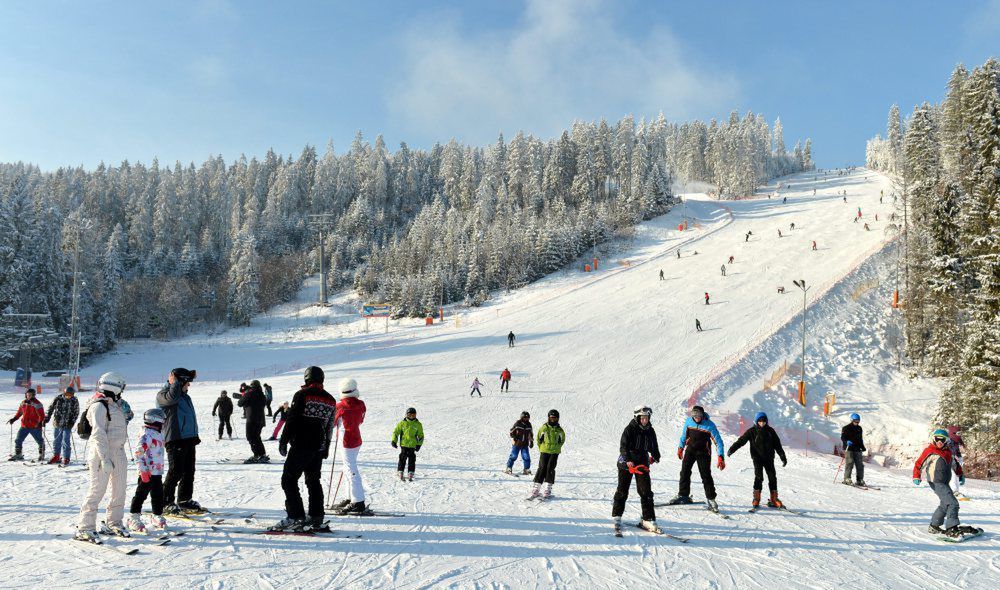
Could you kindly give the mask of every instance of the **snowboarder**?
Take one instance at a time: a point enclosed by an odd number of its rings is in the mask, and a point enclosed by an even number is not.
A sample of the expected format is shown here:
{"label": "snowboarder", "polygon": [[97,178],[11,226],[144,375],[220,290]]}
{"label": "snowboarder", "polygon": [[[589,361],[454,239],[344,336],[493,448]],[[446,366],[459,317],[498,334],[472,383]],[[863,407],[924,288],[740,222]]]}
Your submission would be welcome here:
{"label": "snowboarder", "polygon": [[558,458],[565,441],[565,433],[559,423],[559,412],[555,409],[551,409],[547,416],[547,422],[540,427],[537,436],[537,444],[539,448],[539,464],[534,479],[529,499],[537,498],[540,494],[539,489],[543,481],[547,484],[541,498],[546,499],[551,498]]}
{"label": "snowboarder", "polygon": [[75,424],[80,412],[79,401],[75,395],[75,389],[71,386],[67,386],[62,394],[54,399],[50,405],[45,420],[46,425],[51,420],[55,420],[53,447],[53,456],[49,462],[51,464],[57,464],[61,462],[64,466],[69,464],[71,458],[72,442],[72,429]]}
{"label": "snowboarder", "polygon": [[774,463],[775,453],[780,457],[783,467],[787,465],[787,459],[776,431],[768,423],[768,418],[765,412],[758,412],[754,420],[755,424],[736,440],[729,450],[726,456],[730,457],[745,444],[750,443],[750,453],[754,468],[753,497],[752,506],[755,510],[760,504],[764,471],[767,475],[770,497],[767,503],[767,507],[778,508],[783,507],[783,503],[778,499],[777,481]]}
{"label": "snowboarder", "polygon": [[12,424],[21,417],[21,425],[15,439],[15,446],[14,451],[9,460],[23,460],[22,447],[24,441],[28,435],[32,436],[38,445],[39,451],[38,461],[42,462],[45,458],[45,443],[42,432],[45,422],[45,409],[43,405],[36,397],[35,388],[29,388],[25,393],[25,399],[20,403],[14,416],[7,422]]}
{"label": "snowboarder", "polygon": [[515,334],[511,331],[510,331],[507,337],[509,347],[514,347],[515,338]]}
{"label": "snowboarder", "polygon": [[735,256],[731,255],[728,260],[728,264],[732,265],[734,262],[734,257]]}
{"label": "snowboarder", "polygon": [[861,416],[857,413],[852,413],[850,417],[851,422],[842,428],[841,439],[844,445],[845,459],[845,475],[842,483],[852,486],[851,477],[852,469],[856,468],[856,486],[865,486],[864,473],[863,454],[866,450],[863,440],[863,429],[860,425]]}
{"label": "snowboarder", "polygon": [[937,429],[933,433],[931,442],[916,461],[913,470],[913,483],[919,487],[924,477],[939,499],[939,505],[932,516],[928,532],[935,535],[943,534],[952,539],[961,540],[964,535],[975,536],[983,531],[974,527],[961,526],[959,520],[959,502],[951,490],[949,484],[954,468],[961,483],[964,483],[965,477],[960,465],[954,464],[954,458],[948,447],[949,433],[943,429]]}
{"label": "snowboarder", "polygon": [[[285,496],[286,517],[275,525],[272,530],[307,531],[324,527],[324,494],[321,482],[321,469],[324,460],[328,457],[333,440],[334,425],[339,414],[337,401],[323,386],[325,375],[321,368],[311,365],[304,372],[304,384],[293,396],[290,407],[287,412],[286,425],[279,441],[279,453],[286,458],[282,471],[281,483]],[[308,520],[299,488],[298,481],[303,474],[308,495]],[[359,436],[356,444],[353,448],[350,462],[356,472],[356,458],[360,440]],[[364,403],[352,397],[359,404],[362,420],[364,412]],[[357,389],[355,384],[351,390],[357,396]],[[345,468],[348,463],[345,448]],[[345,438],[347,433],[345,421]]]}
{"label": "snowboarder", "polygon": [[142,508],[147,496],[151,497],[152,511],[152,524],[159,529],[165,528],[166,522],[163,516],[163,487],[162,476],[164,469],[164,441],[162,430],[166,415],[159,407],[145,411],[143,418],[145,429],[139,438],[134,455],[139,473],[139,478],[131,503],[127,524],[129,529],[136,532],[145,532],[146,528],[141,517]]}
{"label": "snowboarder", "polygon": [[277,421],[277,424],[273,431],[272,435],[268,440],[277,440],[280,433],[286,421],[289,409],[289,402],[283,402],[277,411],[275,411],[272,417],[272,425]]}
{"label": "snowboarder", "polygon": [[657,525],[650,476],[650,463],[659,463],[661,457],[655,431],[651,425],[651,408],[645,406],[634,409],[633,418],[625,428],[621,436],[619,449],[620,455],[617,462],[618,484],[613,503],[612,514],[615,530],[620,532],[621,522],[633,477],[635,477],[636,488],[640,498],[642,515],[640,525],[643,529],[653,532],[661,532]]}
{"label": "snowboarder", "polygon": [[[964,442],[961,436],[959,427],[955,426],[950,426],[947,430],[949,437],[948,444],[948,448],[951,452],[954,460],[954,464],[960,467],[964,468],[964,459],[962,453],[962,447],[964,447]],[[951,488],[957,498],[962,499],[966,497],[960,493],[959,487],[960,485],[959,478],[956,477],[951,480]]]}
{"label": "snowboarder", "polygon": [[261,432],[266,422],[265,412],[267,403],[261,384],[258,380],[253,380],[243,395],[238,398],[238,406],[248,409],[245,431],[246,437],[252,452],[252,456],[244,461],[244,464],[267,463],[271,462],[261,439]]}
{"label": "snowboarder", "polygon": [[482,396],[480,389],[482,383],[478,379],[478,377],[475,377],[471,385],[470,398],[474,393],[478,393],[481,398]]}
{"label": "snowboarder", "polygon": [[400,448],[400,452],[397,467],[397,474],[400,480],[404,482],[404,467],[408,467],[408,480],[413,481],[416,459],[416,454],[420,449],[424,441],[424,435],[422,425],[416,416],[416,408],[411,407],[406,410],[404,419],[397,424],[393,432],[391,444],[393,448]]}
{"label": "snowboarder", "polygon": [[522,475],[530,475],[530,471],[531,461],[529,449],[534,446],[533,428],[530,422],[530,415],[528,411],[522,411],[519,420],[514,423],[509,433],[512,445],[512,449],[508,458],[505,473],[512,474],[512,468],[519,454],[523,464]]}
{"label": "snowboarder", "polygon": [[702,407],[695,405],[682,428],[677,451],[678,458],[682,463],[678,494],[669,504],[688,504],[693,503],[690,496],[691,474],[693,466],[697,464],[704,488],[709,509],[717,512],[716,492],[710,464],[711,446],[713,439],[716,446],[718,469],[724,470],[725,466],[723,441],[716,427]]}
{"label": "snowboarder", "polygon": [[722,266],[721,264],[721,274],[722,276],[726,276],[726,267],[724,263]]}
{"label": "snowboarder", "polygon": [[362,443],[360,427],[364,420],[366,409],[364,402],[359,398],[359,392],[356,380],[349,378],[345,378],[340,383],[339,389],[341,398],[336,405],[336,424],[342,427],[343,465],[343,472],[349,484],[349,497],[347,501],[337,507],[347,513],[358,514],[365,513],[367,509],[365,502],[365,492],[360,472],[357,463],[357,459]]}
{"label": "snowboarder", "polygon": [[709,294],[710,293],[706,292],[704,294],[704,300],[706,305],[709,305],[710,303],[710,299]]}
{"label": "snowboarder", "polygon": [[698,332],[702,332],[703,330],[702,326],[699,319],[697,317],[695,320],[696,331]]}
{"label": "snowboarder", "polygon": [[218,415],[219,419],[218,436],[217,440],[221,440],[225,429],[230,440],[232,439],[232,433],[231,416],[233,412],[233,405],[232,400],[228,395],[226,390],[222,390],[220,396],[216,401],[213,407],[212,416]]}
{"label": "snowboarder", "polygon": [[664,273],[663,269],[660,269],[659,272],[659,280],[663,281],[664,280]]}
{"label": "snowboarder", "polygon": [[199,436],[196,411],[188,391],[192,382],[196,377],[196,371],[183,368],[175,368],[169,374],[167,383],[157,394],[156,399],[157,405],[166,412],[163,433],[169,467],[164,483],[164,514],[176,514],[184,511],[193,512],[202,512],[203,508],[192,498],[196,460],[196,446],[201,442]]}
{"label": "snowboarder", "polygon": [[273,399],[273,394],[272,389],[270,385],[264,382],[263,386],[266,402],[267,417],[273,417],[273,414],[271,406]]}
{"label": "snowboarder", "polygon": [[501,391],[509,391],[509,385],[511,378],[511,373],[507,367],[501,372]]}
{"label": "snowboarder", "polygon": [[127,438],[127,421],[119,401],[127,383],[122,376],[113,372],[107,372],[100,376],[97,385],[97,390],[84,411],[85,417],[91,428],[87,460],[90,477],[90,484],[80,510],[75,539],[92,542],[97,542],[96,521],[98,506],[107,491],[110,482],[111,496],[107,506],[106,526],[113,534],[124,537],[131,536],[123,523],[127,476],[127,460],[125,449]]}

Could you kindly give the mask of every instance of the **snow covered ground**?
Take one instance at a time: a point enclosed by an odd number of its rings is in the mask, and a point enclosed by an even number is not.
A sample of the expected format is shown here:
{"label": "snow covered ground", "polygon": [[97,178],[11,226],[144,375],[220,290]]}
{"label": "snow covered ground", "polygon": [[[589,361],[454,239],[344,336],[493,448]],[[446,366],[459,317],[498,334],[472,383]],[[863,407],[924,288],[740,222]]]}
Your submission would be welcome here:
{"label": "snow covered ground", "polygon": [[[641,225],[630,253],[601,261],[598,272],[564,271],[473,310],[458,310],[441,326],[407,320],[365,328],[347,294],[329,308],[308,307],[309,293],[242,329],[166,342],[127,343],[86,370],[86,381],[111,368],[129,377],[128,399],[138,413],[150,406],[154,391],[175,365],[199,369],[194,389],[203,437],[194,498],[219,511],[254,513],[262,524],[284,516],[276,443],[266,443],[275,465],[218,464],[220,458],[242,459],[250,454],[244,439],[216,442],[210,412],[217,393],[256,377],[273,385],[277,403],[293,394],[305,365],[321,364],[331,381],[354,376],[368,405],[361,464],[370,501],[376,508],[406,512],[405,518],[335,521],[335,529],[363,535],[359,539],[255,536],[182,523],[189,533],[166,548],[143,545],[138,555],[126,556],[64,540],[72,529],[87,473],[11,462],[0,464],[0,555],[10,587],[132,587],[166,583],[176,587],[513,588],[653,588],[939,588],[994,588],[1000,573],[1000,541],[991,533],[962,545],[948,545],[927,537],[925,529],[936,500],[929,488],[912,486],[908,470],[869,466],[867,481],[883,489],[867,491],[832,484],[839,460],[813,439],[807,449],[802,432],[831,436],[849,411],[862,410],[870,438],[919,442],[926,434],[935,394],[934,383],[911,384],[887,369],[885,250],[865,265],[866,256],[882,249],[890,203],[879,206],[879,191],[890,187],[882,176],[861,170],[845,177],[804,174],[784,179],[780,196],[719,203],[694,194],[669,214]],[[637,404],[652,405],[664,461],[652,469],[657,502],[675,494],[679,464],[674,455],[682,416],[694,391],[711,413],[771,411],[773,427],[795,443],[779,479],[782,499],[805,516],[767,511],[747,515],[753,470],[745,448],[715,477],[726,521],[696,506],[658,509],[658,522],[670,533],[690,538],[688,545],[630,528],[623,539],[611,537],[610,516],[619,435]],[[509,450],[507,431],[522,409],[530,411],[537,429],[549,408],[559,408],[568,439],[559,463],[553,502],[526,504],[529,481],[501,473]],[[807,280],[817,336],[809,343],[810,407],[798,411],[783,393],[760,393],[760,382],[782,358],[795,362],[801,299],[791,280]],[[391,429],[409,405],[416,406],[427,436],[412,484],[394,480],[396,452],[388,445]],[[992,530],[1000,523],[1000,484],[972,481],[962,520]],[[829,421],[811,408],[826,391],[838,392],[838,405]],[[498,373],[506,366],[514,373],[510,394],[499,394]],[[470,398],[468,385],[475,376],[488,383],[483,397]],[[0,410],[12,413],[19,396],[3,394]],[[638,521],[638,500],[633,494],[624,519]],[[854,302],[858,282],[881,280]],[[701,226],[679,233],[677,223],[686,216]],[[859,206],[872,230],[851,222]],[[517,347],[505,346],[509,329],[518,334]],[[734,255],[724,278],[719,267]],[[704,497],[695,475],[694,496]],[[728,445],[737,433],[723,430]],[[695,317],[706,331],[694,333]]]}

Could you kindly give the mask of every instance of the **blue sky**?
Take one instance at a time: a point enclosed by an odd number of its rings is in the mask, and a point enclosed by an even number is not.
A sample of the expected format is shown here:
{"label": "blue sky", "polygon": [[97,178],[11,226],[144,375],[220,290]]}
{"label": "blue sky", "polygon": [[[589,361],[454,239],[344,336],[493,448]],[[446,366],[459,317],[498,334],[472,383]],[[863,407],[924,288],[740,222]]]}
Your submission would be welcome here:
{"label": "blue sky", "polygon": [[865,139],[884,129],[888,105],[897,101],[905,113],[922,100],[939,101],[954,64],[978,65],[1000,50],[1000,0],[976,2],[676,2],[535,0],[504,2],[275,2],[214,0],[164,3],[110,2],[0,3],[0,161],[31,161],[45,169],[121,161],[202,161],[210,155],[261,155],[269,148],[296,155],[307,142],[323,149],[330,139],[342,153],[358,129],[371,139],[381,132],[393,150],[401,140],[420,148],[452,137],[479,144],[492,142],[501,129],[508,138],[520,129],[548,138],[575,120],[663,114],[670,120],[724,118],[732,108],[782,118],[787,144],[811,136],[820,167],[863,162]]}

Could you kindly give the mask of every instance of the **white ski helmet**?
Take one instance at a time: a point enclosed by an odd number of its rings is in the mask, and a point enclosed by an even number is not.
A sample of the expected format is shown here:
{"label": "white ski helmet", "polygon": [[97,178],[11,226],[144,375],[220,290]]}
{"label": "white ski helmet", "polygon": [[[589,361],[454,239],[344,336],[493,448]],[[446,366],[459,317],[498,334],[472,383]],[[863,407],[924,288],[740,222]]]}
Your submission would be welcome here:
{"label": "white ski helmet", "polygon": [[637,418],[641,416],[651,417],[652,411],[648,406],[640,406],[634,409],[633,415]]}
{"label": "white ski helmet", "polygon": [[359,397],[359,393],[356,381],[351,378],[346,378],[341,380],[339,389],[341,393],[342,398],[352,397],[356,398]]}
{"label": "white ski helmet", "polygon": [[102,391],[108,391],[116,395],[121,395],[126,386],[126,382],[123,376],[113,371],[111,372],[107,372],[101,375],[97,383],[97,388]]}

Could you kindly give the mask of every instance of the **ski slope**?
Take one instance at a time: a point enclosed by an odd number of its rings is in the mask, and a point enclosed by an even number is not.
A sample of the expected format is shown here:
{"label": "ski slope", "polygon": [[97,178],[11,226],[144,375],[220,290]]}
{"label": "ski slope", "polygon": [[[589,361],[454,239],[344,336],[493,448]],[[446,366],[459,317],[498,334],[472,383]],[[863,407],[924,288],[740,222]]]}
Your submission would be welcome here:
{"label": "ski slope", "polygon": [[[836,299],[870,254],[883,249],[891,204],[879,205],[879,190],[890,191],[887,179],[861,169],[845,177],[805,174],[783,179],[779,195],[727,202],[692,194],[669,214],[642,224],[629,251],[601,261],[598,272],[582,273],[578,265],[473,310],[455,309],[441,326],[412,321],[372,322],[367,334],[346,293],[329,308],[306,307],[304,299],[258,318],[250,328],[166,342],[127,343],[86,370],[90,382],[103,371],[115,369],[131,380],[126,396],[139,415],[173,366],[197,368],[200,378],[193,387],[202,433],[194,498],[214,510],[254,514],[262,525],[284,516],[276,442],[265,443],[275,464],[248,466],[217,461],[250,456],[245,440],[215,441],[210,410],[219,391],[256,377],[274,386],[275,405],[291,397],[307,364],[323,365],[332,389],[341,377],[355,377],[368,408],[360,464],[372,506],[408,514],[402,518],[335,521],[333,528],[362,535],[360,539],[250,536],[181,523],[188,533],[168,547],[146,547],[131,557],[61,539],[71,532],[87,478],[85,472],[11,463],[0,464],[0,555],[11,587],[137,587],[152,583],[191,588],[301,587],[306,588],[843,588],[993,588],[1000,577],[1000,541],[991,533],[961,545],[945,545],[924,532],[937,500],[929,488],[913,486],[907,465],[895,470],[869,465],[866,480],[882,490],[859,490],[832,483],[840,460],[817,446],[790,447],[788,468],[778,468],[780,497],[805,516],[767,511],[747,515],[753,473],[748,451],[741,449],[715,477],[725,521],[697,506],[657,508],[658,522],[667,532],[691,539],[687,545],[629,528],[621,540],[611,536],[610,515],[620,434],[638,404],[650,404],[664,459],[652,469],[658,503],[676,494],[679,465],[674,452],[684,411],[695,391],[710,412],[754,412],[757,400],[766,407],[779,434],[797,442],[797,432],[835,428],[849,404],[877,400],[879,392],[852,390],[832,421],[821,422],[808,410],[784,413],[787,404],[753,388],[794,343],[802,300],[791,279],[814,285],[808,297],[832,327],[850,321],[836,314]],[[528,504],[529,478],[503,475],[510,426],[525,408],[537,429],[550,407],[558,409],[568,438],[559,461],[552,502]],[[392,428],[412,404],[427,433],[413,484],[395,480],[396,452],[388,444]],[[843,388],[878,368],[861,366],[856,374],[840,372],[831,348],[882,344],[865,340],[819,335],[806,355],[816,358],[817,386]],[[970,480],[962,520],[994,531],[1000,522],[1000,485]],[[919,442],[928,429],[933,401],[909,405],[908,435]],[[900,428],[878,424],[884,406],[869,404],[862,424],[886,437]],[[498,374],[506,366],[513,374],[510,393],[499,393]],[[488,383],[481,398],[469,398],[469,384],[475,376]],[[633,491],[623,520],[638,521],[638,500]],[[11,416],[19,396],[0,396],[0,410]],[[873,364],[879,359],[857,351],[849,360]],[[851,221],[860,206],[871,231]],[[683,218],[698,222],[683,233],[676,228]],[[507,348],[507,331],[517,333],[517,346]],[[692,495],[705,498],[695,474]],[[722,428],[727,445],[739,434]],[[884,413],[893,424],[905,410]],[[724,278],[719,267],[734,255]],[[695,317],[706,331],[694,332]]]}

